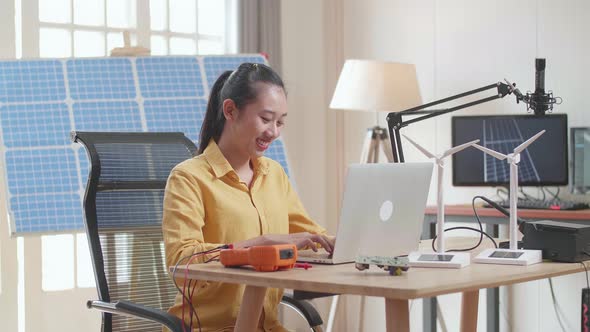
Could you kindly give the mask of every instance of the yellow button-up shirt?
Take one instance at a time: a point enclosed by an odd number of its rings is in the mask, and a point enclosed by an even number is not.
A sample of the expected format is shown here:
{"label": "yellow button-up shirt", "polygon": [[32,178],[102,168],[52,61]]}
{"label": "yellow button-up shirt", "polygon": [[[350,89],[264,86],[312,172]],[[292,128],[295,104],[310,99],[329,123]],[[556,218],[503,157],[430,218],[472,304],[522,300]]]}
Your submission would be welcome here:
{"label": "yellow button-up shirt", "polygon": [[[308,216],[282,167],[277,162],[263,156],[253,161],[254,174],[250,188],[241,181],[214,141],[211,140],[203,154],[181,163],[174,168],[168,180],[164,199],[163,228],[167,266],[173,266],[183,257],[231,243],[256,237],[263,234],[283,234],[300,232],[325,233],[324,229],[313,222]],[[233,330],[244,290],[244,285],[213,282],[198,281],[192,301],[201,322],[202,331],[218,331]],[[259,326],[259,331],[284,331],[277,319],[277,306],[282,296],[282,290],[269,288],[264,302],[263,311]],[[181,296],[177,294],[175,303],[168,311],[180,318],[182,314]],[[212,256],[199,257],[192,261],[202,263]],[[185,322],[190,316],[187,304],[185,306]],[[176,279],[182,289],[183,279]],[[196,319],[193,319],[193,328],[197,327]]]}

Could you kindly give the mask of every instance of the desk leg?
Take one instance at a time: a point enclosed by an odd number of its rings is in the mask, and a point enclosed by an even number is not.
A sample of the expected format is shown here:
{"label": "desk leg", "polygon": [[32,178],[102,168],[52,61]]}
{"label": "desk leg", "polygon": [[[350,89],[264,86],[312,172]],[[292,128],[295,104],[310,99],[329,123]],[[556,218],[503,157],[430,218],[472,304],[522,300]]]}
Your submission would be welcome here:
{"label": "desk leg", "polygon": [[463,292],[462,296],[461,317],[461,332],[469,332],[478,330],[477,329],[478,301],[479,301],[479,290]]}
{"label": "desk leg", "polygon": [[386,322],[386,331],[389,332],[397,331],[409,332],[409,317],[408,300],[389,299],[385,298]]}
{"label": "desk leg", "polygon": [[236,332],[247,331],[255,331],[257,328],[261,313],[266,292],[266,287],[246,286],[243,296],[242,302],[236,323],[235,330]]}

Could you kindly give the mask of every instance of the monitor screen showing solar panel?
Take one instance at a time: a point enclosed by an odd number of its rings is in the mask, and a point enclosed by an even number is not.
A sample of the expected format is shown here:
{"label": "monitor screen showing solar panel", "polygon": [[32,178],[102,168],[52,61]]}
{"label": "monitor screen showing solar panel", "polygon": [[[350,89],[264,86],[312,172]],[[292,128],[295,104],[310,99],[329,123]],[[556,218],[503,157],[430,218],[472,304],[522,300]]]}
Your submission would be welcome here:
{"label": "monitor screen showing solar panel", "polygon": [[[480,145],[505,154],[511,153],[513,149],[535,134],[544,129],[545,133],[521,153],[521,160],[519,164],[519,186],[537,186],[568,185],[567,114],[554,114],[540,116],[530,115],[504,116],[457,116],[452,118],[452,140],[453,146],[476,139],[480,139]],[[499,160],[476,149],[467,149],[453,156],[453,186],[509,186],[509,166],[506,160]]]}

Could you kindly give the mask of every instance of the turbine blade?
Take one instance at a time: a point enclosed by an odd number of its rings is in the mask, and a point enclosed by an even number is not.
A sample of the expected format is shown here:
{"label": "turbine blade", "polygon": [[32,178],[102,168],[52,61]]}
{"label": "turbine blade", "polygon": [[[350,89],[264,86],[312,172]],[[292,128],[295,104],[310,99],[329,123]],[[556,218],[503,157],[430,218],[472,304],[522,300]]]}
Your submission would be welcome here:
{"label": "turbine blade", "polygon": [[405,135],[401,135],[405,138],[413,145],[425,155],[429,158],[435,158],[436,160],[436,156],[421,146]]}
{"label": "turbine blade", "polygon": [[442,158],[446,157],[462,150],[471,146],[480,141],[481,140],[477,139],[454,147],[444,152],[441,157]]}
{"label": "turbine blade", "polygon": [[507,158],[507,156],[503,154],[485,147],[481,146],[477,144],[475,144],[472,146],[500,160],[503,160]]}
{"label": "turbine blade", "polygon": [[514,149],[514,154],[518,154],[519,153],[532,143],[539,137],[546,132],[543,130],[541,131],[530,138],[526,141],[521,144]]}

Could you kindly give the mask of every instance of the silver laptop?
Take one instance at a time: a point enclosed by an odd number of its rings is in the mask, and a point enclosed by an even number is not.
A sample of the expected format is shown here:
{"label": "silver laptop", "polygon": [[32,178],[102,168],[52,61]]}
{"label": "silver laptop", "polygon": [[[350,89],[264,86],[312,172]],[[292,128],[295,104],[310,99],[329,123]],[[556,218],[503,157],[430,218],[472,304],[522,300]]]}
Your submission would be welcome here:
{"label": "silver laptop", "polygon": [[316,252],[309,250],[298,251],[298,261],[328,264],[337,264],[353,262],[358,254],[377,256],[403,255],[417,249],[422,231],[425,209],[433,167],[433,163],[391,163],[387,164],[353,164],[349,165],[344,191],[342,207],[333,255],[331,257],[323,250]]}

